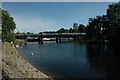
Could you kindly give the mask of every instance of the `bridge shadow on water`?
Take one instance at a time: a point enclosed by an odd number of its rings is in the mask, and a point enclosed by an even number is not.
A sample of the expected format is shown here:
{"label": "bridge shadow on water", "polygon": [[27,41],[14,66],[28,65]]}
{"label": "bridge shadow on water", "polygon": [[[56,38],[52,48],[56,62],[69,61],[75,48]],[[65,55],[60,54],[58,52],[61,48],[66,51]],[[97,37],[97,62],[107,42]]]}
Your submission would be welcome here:
{"label": "bridge shadow on water", "polygon": [[111,79],[109,80],[113,79],[116,80],[116,79],[120,80],[119,75],[120,77],[120,63],[119,65],[120,61],[120,56],[119,51],[120,53],[119,48],[120,47],[116,47],[104,45],[87,45],[86,47],[88,60],[93,69],[95,69],[95,71],[102,70],[100,71],[104,71],[106,78]]}

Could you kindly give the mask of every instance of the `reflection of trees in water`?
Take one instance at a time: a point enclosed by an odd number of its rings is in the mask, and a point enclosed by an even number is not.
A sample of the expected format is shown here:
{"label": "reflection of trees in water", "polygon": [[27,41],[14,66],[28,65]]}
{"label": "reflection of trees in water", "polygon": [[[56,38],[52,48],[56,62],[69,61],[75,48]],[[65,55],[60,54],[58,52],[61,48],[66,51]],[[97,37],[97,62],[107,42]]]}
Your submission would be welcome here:
{"label": "reflection of trees in water", "polygon": [[116,50],[115,52],[113,48],[112,50],[112,48],[108,46],[98,45],[87,45],[87,49],[88,59],[89,62],[92,67],[93,68],[97,71],[104,71],[106,76],[109,78],[118,78],[116,77],[120,76],[120,64],[119,63],[120,59],[117,57],[120,57],[115,55],[118,55],[118,51],[116,54]]}

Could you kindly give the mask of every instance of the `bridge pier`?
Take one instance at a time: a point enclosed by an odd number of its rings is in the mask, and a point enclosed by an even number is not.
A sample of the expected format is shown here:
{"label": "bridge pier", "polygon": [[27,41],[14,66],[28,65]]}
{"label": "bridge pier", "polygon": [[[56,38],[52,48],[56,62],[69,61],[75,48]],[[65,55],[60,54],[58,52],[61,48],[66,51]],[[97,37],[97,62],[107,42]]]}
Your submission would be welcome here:
{"label": "bridge pier", "polygon": [[40,35],[38,38],[39,45],[41,43],[40,40]]}
{"label": "bridge pier", "polygon": [[61,37],[56,37],[56,43],[61,43]]}
{"label": "bridge pier", "polygon": [[62,41],[61,40],[61,36],[57,37],[56,38],[56,43],[61,43]]}
{"label": "bridge pier", "polygon": [[41,43],[43,43],[43,37],[41,37],[40,40]]}
{"label": "bridge pier", "polygon": [[80,40],[79,36],[74,36],[74,40],[75,42]]}
{"label": "bridge pier", "polygon": [[78,41],[80,41],[80,36],[78,36]]}
{"label": "bridge pier", "polygon": [[74,41],[76,41],[76,36],[72,37],[74,38]]}
{"label": "bridge pier", "polygon": [[61,35],[59,38],[59,42],[61,43]]}
{"label": "bridge pier", "polygon": [[43,43],[43,37],[40,37],[39,35],[38,40],[39,44],[42,43]]}
{"label": "bridge pier", "polygon": [[27,38],[24,33],[24,43],[26,46],[27,42]]}
{"label": "bridge pier", "polygon": [[58,43],[58,37],[56,37],[56,43]]}

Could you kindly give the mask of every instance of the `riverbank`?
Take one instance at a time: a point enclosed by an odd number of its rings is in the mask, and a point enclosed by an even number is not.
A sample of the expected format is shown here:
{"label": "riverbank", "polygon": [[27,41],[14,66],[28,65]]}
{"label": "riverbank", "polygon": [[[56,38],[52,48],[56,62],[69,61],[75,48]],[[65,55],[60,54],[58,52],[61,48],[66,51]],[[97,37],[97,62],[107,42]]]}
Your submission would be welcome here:
{"label": "riverbank", "polygon": [[5,42],[1,45],[4,46],[2,48],[3,52],[2,57],[2,67],[3,65],[2,69],[5,75],[6,75],[10,78],[43,78],[50,79],[50,77],[49,77],[42,72],[38,70],[33,66],[29,63],[21,56],[20,55],[17,51],[15,47],[13,47],[15,46],[10,44],[10,43]]}

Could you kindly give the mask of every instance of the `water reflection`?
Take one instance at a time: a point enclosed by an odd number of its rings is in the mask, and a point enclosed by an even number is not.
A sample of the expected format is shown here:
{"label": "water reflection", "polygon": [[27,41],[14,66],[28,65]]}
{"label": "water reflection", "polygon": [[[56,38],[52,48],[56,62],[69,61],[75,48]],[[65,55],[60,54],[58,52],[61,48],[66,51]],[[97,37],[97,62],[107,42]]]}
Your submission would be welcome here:
{"label": "water reflection", "polygon": [[[22,48],[18,48],[18,50],[21,54],[23,56],[32,64],[39,69],[47,72],[51,74],[49,75],[56,76],[57,74],[57,78],[59,76],[65,77],[83,78],[115,78],[119,76],[120,76],[120,63],[119,65],[120,58],[119,60],[120,55],[118,51],[119,51],[119,48],[117,47],[102,45],[90,45],[74,43],[63,43],[59,44],[53,43],[45,43],[45,45],[36,43],[31,43],[33,44],[23,45]],[[35,53],[34,57],[33,55],[32,57],[31,52]]]}
{"label": "water reflection", "polygon": [[88,60],[93,69],[97,71],[100,70],[104,72],[108,79],[109,78],[119,78],[120,74],[120,66],[119,61],[120,59],[116,58],[119,57],[120,57],[120,56],[117,56],[115,55],[119,53],[117,52],[116,52],[114,48],[109,46],[101,45],[87,45],[86,47]]}

